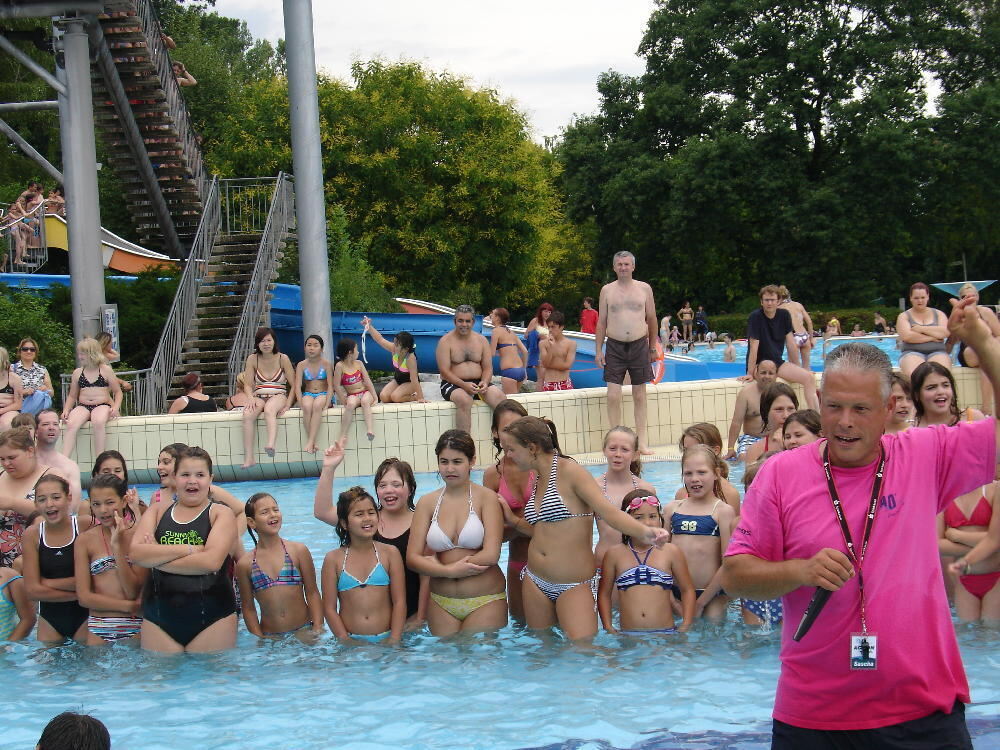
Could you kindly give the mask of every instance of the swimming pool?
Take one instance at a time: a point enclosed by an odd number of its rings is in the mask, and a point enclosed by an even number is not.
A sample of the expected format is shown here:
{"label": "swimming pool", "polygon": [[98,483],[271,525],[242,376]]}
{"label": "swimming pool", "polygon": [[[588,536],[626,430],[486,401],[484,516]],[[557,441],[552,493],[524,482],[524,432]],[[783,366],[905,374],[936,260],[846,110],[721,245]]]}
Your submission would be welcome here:
{"label": "swimming pool", "polygon": [[[881,337],[874,336],[859,338],[862,342],[872,344],[886,353],[890,358],[894,367],[898,365],[900,352],[896,345],[897,339],[893,336]],[[724,344],[718,344],[710,350],[707,346],[697,346],[687,355],[695,358],[703,362],[722,363],[725,348]],[[810,364],[814,370],[821,371],[823,363],[823,339],[815,339],[810,359]],[[736,351],[736,362],[741,365],[745,362],[747,351],[747,344],[738,342],[734,344]],[[839,338],[830,342],[827,348],[827,354],[838,346],[856,339],[844,338]],[[675,353],[683,353],[683,349],[675,348]]]}
{"label": "swimming pool", "polygon": [[[769,718],[778,671],[778,633],[746,629],[732,619],[719,630],[701,623],[692,633],[641,641],[600,634],[592,647],[573,646],[554,634],[535,634],[511,625],[499,633],[440,642],[426,634],[408,634],[400,648],[365,645],[345,648],[329,638],[314,648],[291,642],[261,642],[241,629],[237,650],[216,655],[156,656],[128,647],[89,649],[77,646],[43,649],[33,642],[0,646],[0,665],[6,686],[4,748],[31,749],[48,719],[64,710],[90,711],[109,726],[115,750],[236,750],[422,748],[702,748],[721,747],[759,750],[769,746]],[[1000,748],[1000,633],[976,627],[962,627],[958,635],[976,702],[967,712],[978,748]],[[308,543],[318,563],[336,543],[332,529],[311,518],[313,480],[289,480],[226,485],[241,498],[265,490],[277,496],[284,515],[283,536]],[[668,498],[680,483],[677,462],[649,463],[645,476]],[[419,474],[420,493],[442,486],[436,475]],[[336,492],[358,483],[371,487],[371,478],[338,478]],[[602,467],[587,467],[596,476]]]}

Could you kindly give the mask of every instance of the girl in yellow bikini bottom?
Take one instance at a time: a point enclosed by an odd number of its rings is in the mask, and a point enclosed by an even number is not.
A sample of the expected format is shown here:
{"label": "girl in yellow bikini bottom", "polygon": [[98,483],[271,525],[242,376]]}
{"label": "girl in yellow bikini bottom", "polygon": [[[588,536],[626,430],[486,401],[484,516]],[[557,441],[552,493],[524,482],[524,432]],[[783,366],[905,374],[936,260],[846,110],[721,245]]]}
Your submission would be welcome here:
{"label": "girl in yellow bikini bottom", "polygon": [[449,614],[460,621],[464,621],[467,617],[480,608],[495,601],[506,600],[506,593],[502,592],[498,593],[466,598],[457,598],[444,596],[430,592],[430,598]]}

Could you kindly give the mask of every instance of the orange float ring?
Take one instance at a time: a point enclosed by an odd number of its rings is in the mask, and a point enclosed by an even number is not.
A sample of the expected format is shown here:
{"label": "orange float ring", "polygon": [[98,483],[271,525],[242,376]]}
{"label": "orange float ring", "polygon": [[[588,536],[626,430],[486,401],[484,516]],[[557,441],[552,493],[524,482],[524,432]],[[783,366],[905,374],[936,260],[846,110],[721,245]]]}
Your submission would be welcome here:
{"label": "orange float ring", "polygon": [[654,364],[654,376],[652,382],[654,384],[660,383],[665,373],[665,357],[661,342],[657,339],[655,347],[657,358]]}

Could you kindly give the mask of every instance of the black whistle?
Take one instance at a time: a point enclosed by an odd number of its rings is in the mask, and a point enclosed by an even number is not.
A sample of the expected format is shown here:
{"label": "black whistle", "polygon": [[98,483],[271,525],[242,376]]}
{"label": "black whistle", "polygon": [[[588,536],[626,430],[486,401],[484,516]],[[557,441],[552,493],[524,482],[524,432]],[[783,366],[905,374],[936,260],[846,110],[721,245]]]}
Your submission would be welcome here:
{"label": "black whistle", "polygon": [[816,619],[826,604],[830,596],[833,592],[818,586],[804,613],[792,640],[799,642],[808,632]]}

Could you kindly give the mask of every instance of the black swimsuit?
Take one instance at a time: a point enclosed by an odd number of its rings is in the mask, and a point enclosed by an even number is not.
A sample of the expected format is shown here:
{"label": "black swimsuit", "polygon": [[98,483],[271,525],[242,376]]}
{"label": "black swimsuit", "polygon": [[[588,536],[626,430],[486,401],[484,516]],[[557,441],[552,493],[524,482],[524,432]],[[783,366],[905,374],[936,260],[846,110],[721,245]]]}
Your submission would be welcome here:
{"label": "black swimsuit", "polygon": [[[233,560],[228,554],[220,569],[214,573],[191,575],[173,574],[153,568],[143,594],[143,617],[156,625],[178,644],[185,647],[203,631],[219,620],[237,612],[232,580]],[[196,518],[187,523],[179,523],[172,517],[176,502],[161,516],[153,538],[157,544],[187,544],[204,545],[211,531],[210,502]]]}
{"label": "black swimsuit", "polygon": [[[74,545],[78,535],[77,519],[72,517],[72,540],[62,547],[49,547],[45,541],[45,522],[41,523],[39,530],[39,571],[42,578],[55,579],[74,577]],[[65,639],[72,639],[87,619],[89,614],[88,609],[81,606],[77,600],[61,602],[40,601],[39,606],[39,615],[55,629],[57,633]]]}
{"label": "black swimsuit", "polygon": [[407,529],[403,534],[394,538],[385,537],[380,532],[375,535],[375,540],[396,547],[402,556],[404,563],[404,574],[407,614],[408,618],[414,615],[417,611],[419,603],[420,583],[420,574],[406,566],[406,554],[411,530]]}
{"label": "black swimsuit", "polygon": [[[81,373],[78,379],[79,388],[97,387],[110,388],[109,384],[100,371],[96,380],[92,382],[87,380],[84,375],[84,371],[81,368]],[[112,405],[108,403],[96,404],[89,404],[77,403],[77,406],[81,406],[91,412],[100,406]]]}

